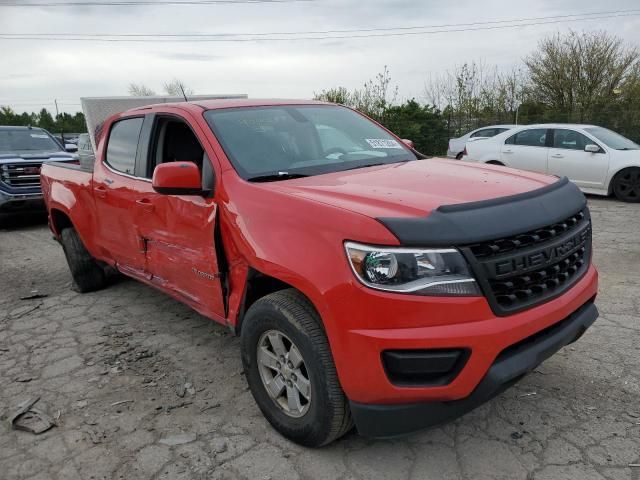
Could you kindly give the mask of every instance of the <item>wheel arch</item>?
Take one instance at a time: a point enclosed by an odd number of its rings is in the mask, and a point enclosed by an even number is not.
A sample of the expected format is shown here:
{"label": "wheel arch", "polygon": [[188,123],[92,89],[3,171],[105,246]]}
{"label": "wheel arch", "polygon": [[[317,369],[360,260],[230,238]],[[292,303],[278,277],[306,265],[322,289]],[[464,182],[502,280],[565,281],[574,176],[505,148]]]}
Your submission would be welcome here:
{"label": "wheel arch", "polygon": [[625,165],[621,166],[610,174],[607,186],[607,195],[609,196],[613,195],[613,188],[614,182],[617,176],[626,170],[633,169],[640,169],[640,164],[631,164],[629,165]]}
{"label": "wheel arch", "polygon": [[56,238],[59,238],[62,231],[66,228],[75,228],[72,220],[69,214],[61,209],[57,208],[51,208],[49,213],[51,228]]}
{"label": "wheel arch", "polygon": [[[298,282],[285,281],[277,277],[261,271],[251,266],[248,268],[242,296],[238,310],[237,320],[233,326],[234,334],[241,335],[243,321],[246,313],[252,305],[260,299],[274,292],[289,289],[294,289],[302,295],[311,303],[322,320],[321,310],[311,296],[306,292],[304,287],[295,284]],[[323,329],[325,329],[324,322],[320,322]]]}

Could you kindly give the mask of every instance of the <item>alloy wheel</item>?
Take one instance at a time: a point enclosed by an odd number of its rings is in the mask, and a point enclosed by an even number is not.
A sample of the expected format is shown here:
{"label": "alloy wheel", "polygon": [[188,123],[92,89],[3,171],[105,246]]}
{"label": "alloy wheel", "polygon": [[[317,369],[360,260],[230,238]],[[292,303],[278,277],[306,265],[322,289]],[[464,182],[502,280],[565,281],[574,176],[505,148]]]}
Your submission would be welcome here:
{"label": "alloy wheel", "polygon": [[309,409],[311,402],[311,384],[305,362],[297,346],[284,334],[277,330],[268,330],[261,335],[257,345],[257,362],[261,380],[269,396],[286,415],[296,418],[304,416]]}

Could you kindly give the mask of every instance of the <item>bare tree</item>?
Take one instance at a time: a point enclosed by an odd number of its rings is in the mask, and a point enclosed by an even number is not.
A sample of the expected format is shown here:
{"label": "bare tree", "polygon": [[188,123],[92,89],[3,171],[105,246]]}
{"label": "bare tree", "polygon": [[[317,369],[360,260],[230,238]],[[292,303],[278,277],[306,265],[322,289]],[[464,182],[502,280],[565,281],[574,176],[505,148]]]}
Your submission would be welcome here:
{"label": "bare tree", "polygon": [[390,73],[387,66],[385,65],[383,71],[377,74],[375,78],[366,81],[362,88],[350,91],[343,87],[339,87],[328,89],[314,95],[314,99],[343,104],[356,109],[368,115],[377,120],[382,120],[387,110],[395,103],[398,93],[398,86],[392,87]]}
{"label": "bare tree", "polygon": [[153,90],[141,83],[130,83],[128,89],[129,95],[134,96],[153,96],[156,94]]}
{"label": "bare tree", "polygon": [[194,90],[186,85],[185,83],[180,80],[176,78],[171,81],[164,84],[164,89],[166,94],[174,96],[182,96],[183,94],[188,95],[194,95]]}
{"label": "bare tree", "polygon": [[573,114],[581,121],[591,112],[594,106],[614,101],[617,92],[637,70],[640,54],[637,48],[625,46],[622,40],[605,32],[571,32],[565,35],[557,34],[542,40],[536,51],[524,59],[530,79],[531,95],[539,101],[556,110]]}

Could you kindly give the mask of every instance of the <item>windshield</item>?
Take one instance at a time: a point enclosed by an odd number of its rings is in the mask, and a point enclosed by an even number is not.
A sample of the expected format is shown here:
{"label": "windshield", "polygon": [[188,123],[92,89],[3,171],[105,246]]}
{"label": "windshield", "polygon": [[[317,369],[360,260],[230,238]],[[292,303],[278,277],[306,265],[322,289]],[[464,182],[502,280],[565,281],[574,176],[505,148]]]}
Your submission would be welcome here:
{"label": "windshield", "polygon": [[636,150],[640,149],[640,146],[632,141],[621,135],[610,130],[600,127],[591,127],[584,130],[589,133],[604,143],[610,148],[618,150]]}
{"label": "windshield", "polygon": [[417,158],[411,150],[377,125],[355,112],[345,107],[326,105],[311,105],[293,106],[284,106],[232,108],[206,111],[204,115],[239,175],[247,180],[274,180],[326,173],[368,166],[412,160]]}
{"label": "windshield", "polygon": [[7,153],[21,151],[58,151],[62,150],[59,144],[52,139],[45,131],[39,130],[0,130],[0,153]]}

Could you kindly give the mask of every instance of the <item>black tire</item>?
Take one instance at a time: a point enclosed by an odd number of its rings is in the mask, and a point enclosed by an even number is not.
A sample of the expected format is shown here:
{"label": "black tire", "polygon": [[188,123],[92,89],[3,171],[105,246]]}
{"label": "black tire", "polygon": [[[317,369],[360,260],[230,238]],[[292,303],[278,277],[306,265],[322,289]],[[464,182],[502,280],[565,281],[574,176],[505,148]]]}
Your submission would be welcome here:
{"label": "black tire", "polygon": [[464,156],[463,152],[461,152],[457,154],[455,158],[457,159],[455,160],[462,160],[463,156]]}
{"label": "black tire", "polygon": [[492,160],[485,163],[492,165],[504,166],[505,165],[501,162],[494,160]]}
{"label": "black tire", "polygon": [[106,278],[105,271],[89,253],[86,249],[75,229],[71,228],[66,228],[61,232],[60,239],[71,273],[73,280],[73,289],[81,293],[84,293],[98,290],[104,287],[106,283]]}
{"label": "black tire", "polygon": [[[339,383],[330,348],[318,314],[307,298],[294,289],[287,289],[270,294],[260,299],[249,308],[243,322],[241,334],[241,348],[244,370],[251,391],[261,411],[274,428],[287,438],[301,445],[309,447],[319,447],[327,444],[342,436],[353,428],[353,423],[348,403]],[[311,398],[306,413],[297,418],[290,417],[268,394],[258,366],[257,351],[260,340],[267,331],[278,331],[285,335],[300,351],[311,386]]]}
{"label": "black tire", "polygon": [[636,167],[623,169],[616,174],[612,181],[612,190],[615,196],[620,200],[625,202],[636,203],[640,202],[640,168]]}

